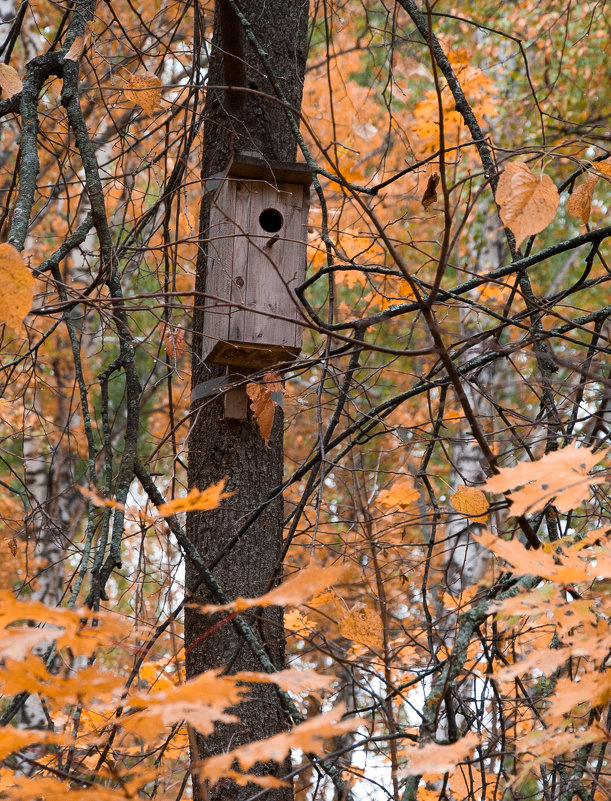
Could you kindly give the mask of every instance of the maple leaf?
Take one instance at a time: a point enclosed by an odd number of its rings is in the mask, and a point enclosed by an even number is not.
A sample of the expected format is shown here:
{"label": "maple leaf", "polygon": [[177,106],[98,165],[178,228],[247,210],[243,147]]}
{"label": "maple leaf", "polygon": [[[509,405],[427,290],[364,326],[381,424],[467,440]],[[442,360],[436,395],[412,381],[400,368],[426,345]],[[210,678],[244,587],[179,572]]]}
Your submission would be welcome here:
{"label": "maple leaf", "polygon": [[18,250],[12,245],[4,242],[0,247],[0,278],[2,282],[2,291],[0,295],[0,323],[5,322],[17,335],[22,329],[22,323],[31,308],[35,284],[35,280]]}
{"label": "maple leaf", "polygon": [[501,468],[498,474],[489,478],[483,488],[494,493],[507,492],[518,486],[527,485],[512,494],[512,514],[517,516],[538,511],[544,508],[547,503],[553,499],[556,507],[563,512],[568,512],[588,497],[588,488],[605,480],[604,476],[588,476],[588,471],[603,458],[604,452],[595,453],[589,450],[580,448],[574,442],[564,448],[547,454],[540,460],[533,462],[523,462],[513,467]]}
{"label": "maple leaf", "polygon": [[539,233],[550,224],[555,217],[559,202],[558,190],[552,180],[545,173],[534,174],[524,162],[510,162],[506,166],[499,179],[496,194],[496,200],[500,208],[500,216],[505,226],[511,230],[515,237],[517,248],[526,237]]}
{"label": "maple leaf", "polygon": [[225,484],[227,479],[225,478],[202,491],[194,488],[184,497],[175,499],[159,506],[157,510],[162,517],[166,517],[183,512],[196,511],[205,511],[217,508],[222,500],[230,497],[235,493],[231,492],[223,492]]}
{"label": "maple leaf", "polygon": [[0,63],[0,89],[2,89],[6,99],[9,99],[21,92],[23,88],[22,82],[16,70],[11,66],[4,63]]}
{"label": "maple leaf", "polygon": [[388,507],[397,506],[402,510],[406,509],[417,501],[420,495],[417,489],[413,488],[413,480],[411,476],[404,476],[395,481],[389,489],[381,491],[378,495],[377,502]]}
{"label": "maple leaf", "polygon": [[486,520],[486,514],[489,509],[489,504],[483,492],[473,487],[468,487],[464,485],[458,485],[456,492],[449,499],[451,504],[456,511],[463,515],[474,518],[478,522],[482,522]]}
{"label": "maple leaf", "polygon": [[478,744],[480,739],[476,733],[469,733],[458,741],[449,745],[428,744],[420,748],[416,747],[404,749],[403,754],[409,758],[409,766],[401,771],[402,775],[407,776],[421,775],[425,773],[445,773],[453,770],[459,762],[463,762]]}
{"label": "maple leaf", "polygon": [[123,95],[130,102],[139,105],[150,118],[153,118],[155,110],[160,107],[161,97],[161,82],[159,78],[155,73],[147,72],[139,72],[128,76],[123,87]]}
{"label": "maple leaf", "polygon": [[574,189],[567,202],[567,211],[572,215],[581,218],[584,224],[588,222],[591,210],[591,204],[594,188],[600,177],[593,174],[588,174],[584,183]]}
{"label": "maple leaf", "polygon": [[278,404],[272,399],[272,393],[284,391],[280,375],[276,372],[271,372],[264,375],[262,384],[250,382],[247,385],[246,390],[248,395],[251,400],[251,409],[266,445],[269,447],[269,441],[275,413],[275,409]]}
{"label": "maple leaf", "polygon": [[60,743],[66,739],[64,735],[44,730],[22,729],[11,726],[0,727],[0,760],[4,759],[8,755],[24,748],[34,743],[50,742],[51,743]]}

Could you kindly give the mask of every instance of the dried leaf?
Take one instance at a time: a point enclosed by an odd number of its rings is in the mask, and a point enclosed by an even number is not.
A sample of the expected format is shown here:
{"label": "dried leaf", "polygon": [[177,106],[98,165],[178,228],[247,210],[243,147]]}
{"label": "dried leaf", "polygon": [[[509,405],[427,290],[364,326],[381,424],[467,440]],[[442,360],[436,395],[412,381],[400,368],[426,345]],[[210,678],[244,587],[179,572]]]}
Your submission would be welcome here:
{"label": "dried leaf", "polygon": [[559,204],[559,196],[556,187],[551,179],[543,173],[534,174],[524,162],[509,162],[499,178],[496,195],[496,200],[500,207],[500,216],[505,226],[511,230],[515,237],[517,246],[527,237],[538,233],[550,224],[554,218]]}
{"label": "dried leaf", "polygon": [[405,510],[419,499],[419,492],[413,486],[413,479],[409,476],[404,476],[393,483],[390,489],[381,491],[377,499],[378,503],[388,507],[398,506],[401,510]]}
{"label": "dried leaf", "polygon": [[75,39],[65,56],[65,59],[77,62],[81,57],[85,49],[89,37],[84,35],[78,35]]}
{"label": "dried leaf", "polygon": [[564,448],[547,454],[540,460],[533,462],[524,462],[512,467],[500,469],[499,474],[489,478],[483,488],[494,493],[506,492],[522,485],[528,485],[512,494],[512,514],[519,516],[526,513],[532,513],[543,509],[547,503],[553,499],[556,507],[563,512],[568,512],[588,497],[588,486],[604,482],[605,478],[587,475],[591,468],[603,458],[605,452],[594,453],[590,450],[579,448],[574,442]]}
{"label": "dried leaf", "polygon": [[452,506],[459,513],[466,516],[474,518],[480,522],[486,520],[486,515],[489,509],[489,504],[484,494],[481,490],[463,485],[458,485],[456,492],[449,499]]}
{"label": "dried leaf", "polygon": [[123,88],[123,96],[130,102],[139,105],[150,118],[153,118],[155,110],[160,107],[161,97],[161,82],[158,76],[150,72],[138,72],[140,73],[131,74],[127,79]]}
{"label": "dried leaf", "polygon": [[272,393],[277,392],[284,392],[281,377],[277,372],[271,372],[264,375],[262,384],[250,382],[247,385],[247,393],[251,401],[250,407],[266,445],[269,447],[269,438],[271,434],[276,406],[279,405],[272,399]]}
{"label": "dried leaf", "polygon": [[584,183],[574,189],[567,202],[567,211],[572,215],[581,218],[584,224],[588,222],[591,210],[591,204],[594,188],[599,179],[596,175],[589,174]]}
{"label": "dried leaf", "polygon": [[355,606],[350,610],[345,610],[337,604],[339,618],[338,623],[339,630],[342,636],[367,646],[377,652],[383,650],[383,627],[381,618],[375,611],[364,607]]}
{"label": "dried leaf", "polygon": [[163,342],[169,362],[174,362],[182,356],[187,350],[187,346],[185,342],[185,333],[182,327],[173,328],[167,327],[163,336]]}
{"label": "dried leaf", "polygon": [[470,733],[451,745],[428,744],[420,748],[415,747],[404,749],[403,754],[409,757],[409,766],[401,772],[405,776],[421,775],[425,773],[445,773],[453,770],[458,763],[465,760],[479,743],[479,736],[474,733]]}
{"label": "dried leaf", "polygon": [[596,162],[592,164],[592,168],[606,179],[611,181],[611,164],[603,162]]}
{"label": "dried leaf", "polygon": [[0,63],[0,87],[5,95],[6,99],[9,99],[21,92],[23,88],[22,82],[16,70],[11,66],[4,63]]}
{"label": "dried leaf", "polygon": [[2,291],[0,295],[0,323],[4,323],[8,326],[17,334],[21,333],[24,319],[30,310],[34,293],[35,280],[18,250],[12,245],[4,242],[0,247],[0,279],[2,283]]}
{"label": "dried leaf", "polygon": [[[338,736],[343,733],[355,730],[359,725],[359,720],[353,718],[336,722],[344,713],[345,707],[341,705],[330,712],[316,716],[307,720],[288,732],[279,734],[267,739],[256,741],[206,760],[200,774],[200,778],[215,782],[226,775],[236,760],[243,769],[248,769],[257,762],[271,760],[282,763],[292,748],[299,748],[308,753],[324,753],[326,738]],[[248,781],[257,781],[254,777],[249,776]]]}
{"label": "dried leaf", "polygon": [[440,181],[440,177],[439,173],[433,173],[428,180],[426,188],[423,196],[421,202],[426,211],[432,204],[436,202],[438,198],[437,193],[437,188]]}
{"label": "dried leaf", "polygon": [[230,497],[235,493],[231,492],[227,493],[223,492],[225,484],[227,479],[225,478],[220,481],[212,485],[203,491],[194,488],[188,493],[186,497],[175,499],[159,506],[157,510],[162,517],[166,517],[183,512],[198,511],[205,511],[217,508],[222,500]]}

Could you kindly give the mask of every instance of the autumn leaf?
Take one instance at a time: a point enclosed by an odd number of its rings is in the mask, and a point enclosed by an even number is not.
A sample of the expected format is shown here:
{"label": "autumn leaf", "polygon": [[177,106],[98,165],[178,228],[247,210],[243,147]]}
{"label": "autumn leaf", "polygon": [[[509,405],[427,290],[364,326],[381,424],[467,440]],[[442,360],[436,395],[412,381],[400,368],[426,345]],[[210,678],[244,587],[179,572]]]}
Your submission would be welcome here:
{"label": "autumn leaf", "polygon": [[500,216],[505,226],[511,230],[515,237],[517,246],[527,237],[538,233],[550,224],[555,217],[559,202],[559,196],[555,184],[545,173],[533,173],[524,162],[508,162],[499,179],[496,194],[496,200],[500,207]]}
{"label": "autumn leaf", "polygon": [[592,196],[594,188],[599,179],[597,175],[588,174],[584,183],[574,189],[567,202],[567,211],[572,215],[581,218],[584,224],[587,224],[590,216]]}
{"label": "autumn leaf", "polygon": [[550,724],[561,724],[564,715],[569,714],[577,705],[586,704],[589,710],[606,703],[611,696],[611,671],[603,670],[602,672],[591,671],[585,675],[580,676],[578,683],[572,677],[562,678],[556,683],[553,699],[546,717]]}
{"label": "autumn leaf", "polygon": [[21,729],[11,726],[0,727],[0,761],[9,755],[34,743],[48,742],[55,743],[61,742],[66,739],[64,735],[44,730]]}
{"label": "autumn leaf", "polygon": [[429,773],[445,773],[453,770],[458,763],[465,760],[479,743],[479,736],[474,733],[469,733],[456,742],[449,745],[428,744],[420,748],[416,747],[404,749],[402,753],[409,758],[409,766],[401,771],[403,776],[414,776]]}
{"label": "autumn leaf", "polygon": [[501,468],[498,475],[490,477],[483,488],[490,492],[496,493],[507,492],[519,486],[526,485],[521,489],[512,493],[512,514],[517,516],[542,510],[553,498],[556,507],[563,512],[568,512],[588,497],[588,488],[605,480],[604,476],[588,476],[588,471],[603,458],[604,452],[595,453],[571,443],[564,448],[547,454],[540,460],[533,462],[524,462],[512,467]]}
{"label": "autumn leaf", "polygon": [[225,605],[206,605],[194,607],[202,612],[207,613],[226,610],[242,611],[256,606],[260,607],[277,605],[281,606],[301,604],[325,588],[334,586],[346,572],[346,568],[341,565],[326,567],[318,567],[314,566],[306,567],[284,581],[277,587],[257,598],[245,598],[239,597]]}
{"label": "autumn leaf", "polygon": [[607,180],[611,180],[611,164],[603,162],[595,162],[592,164],[592,168]]}
{"label": "autumn leaf", "polygon": [[106,498],[102,496],[94,489],[82,487],[77,487],[78,491],[96,507],[103,507],[116,509],[120,511],[125,511],[125,505],[111,498]]}
{"label": "autumn leaf", "polygon": [[[271,760],[282,762],[293,748],[298,748],[307,753],[324,753],[325,738],[338,736],[346,732],[355,730],[361,724],[356,718],[340,720],[345,711],[345,705],[340,705],[331,711],[311,718],[300,724],[288,732],[279,734],[267,739],[256,741],[206,760],[200,772],[200,778],[215,782],[226,775],[234,762],[238,762],[242,769],[247,770],[257,762]],[[256,783],[257,778],[248,774],[248,780]]]}
{"label": "autumn leaf", "polygon": [[4,94],[6,99],[9,99],[18,94],[22,91],[23,87],[22,81],[17,72],[12,66],[4,63],[0,63],[0,88]]}
{"label": "autumn leaf", "polygon": [[269,438],[271,434],[276,406],[279,405],[272,399],[272,394],[277,392],[284,393],[281,377],[277,372],[270,372],[263,376],[263,383],[248,382],[246,389],[247,393],[251,401],[250,407],[266,445],[269,447]]}
{"label": "autumn leaf", "polygon": [[341,635],[349,639],[362,644],[377,652],[383,650],[383,627],[381,618],[375,611],[365,607],[356,605],[350,610],[345,610],[337,603],[336,608],[338,612],[338,627]]}
{"label": "autumn leaf", "polygon": [[163,517],[167,517],[174,514],[193,511],[205,511],[217,508],[220,504],[221,500],[231,497],[234,493],[230,492],[223,492],[227,478],[225,478],[202,491],[194,488],[183,498],[178,498],[163,504],[157,508],[158,513]]}
{"label": "autumn leaf", "polygon": [[377,499],[378,503],[388,507],[398,506],[402,510],[406,509],[417,501],[419,497],[418,489],[414,489],[412,476],[404,476],[395,481],[389,489],[380,492]]}
{"label": "autumn leaf", "polygon": [[437,201],[437,187],[440,181],[440,177],[439,173],[433,173],[428,180],[426,188],[423,196],[421,202],[426,211],[431,205]]}
{"label": "autumn leaf", "polygon": [[451,504],[456,511],[461,514],[473,518],[477,521],[481,522],[486,520],[486,515],[489,509],[489,504],[483,492],[473,487],[468,487],[464,485],[458,485],[456,491],[449,499]]}
{"label": "autumn leaf", "polygon": [[159,108],[161,100],[161,82],[159,78],[155,73],[147,72],[140,72],[131,75],[127,78],[123,87],[123,96],[130,102],[139,105],[150,118],[153,118],[155,110]]}
{"label": "autumn leaf", "polygon": [[4,242],[0,247],[0,279],[2,283],[2,291],[0,295],[0,323],[4,322],[16,335],[22,331],[22,324],[32,305],[35,284],[35,280],[18,250],[12,245]]}
{"label": "autumn leaf", "polygon": [[65,59],[77,62],[81,57],[87,44],[88,36],[82,35],[78,35],[74,40],[71,46],[65,55]]}

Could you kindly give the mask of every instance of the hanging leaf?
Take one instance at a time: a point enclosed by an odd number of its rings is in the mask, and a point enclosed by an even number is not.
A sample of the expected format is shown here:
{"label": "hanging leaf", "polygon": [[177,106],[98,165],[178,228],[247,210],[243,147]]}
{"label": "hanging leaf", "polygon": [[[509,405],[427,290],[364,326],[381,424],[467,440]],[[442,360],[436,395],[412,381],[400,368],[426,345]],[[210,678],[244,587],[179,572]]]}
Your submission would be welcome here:
{"label": "hanging leaf", "polygon": [[278,392],[283,393],[284,389],[282,383],[281,376],[276,372],[269,372],[263,378],[263,384],[249,382],[246,389],[251,402],[250,407],[266,445],[269,447],[269,438],[271,434],[275,412],[275,409],[278,404],[272,399],[272,393]]}
{"label": "hanging leaf", "polygon": [[584,224],[588,222],[591,210],[591,204],[594,188],[599,179],[597,175],[589,174],[584,183],[574,189],[567,202],[567,211],[572,215],[581,218]]}
{"label": "hanging leaf", "polygon": [[458,741],[449,745],[428,744],[420,748],[416,747],[404,749],[403,754],[409,758],[409,766],[401,772],[405,776],[421,775],[425,773],[443,773],[451,771],[461,762],[465,760],[479,743],[479,736],[474,733],[469,733]]}
{"label": "hanging leaf", "polygon": [[426,211],[432,204],[436,202],[438,198],[437,193],[437,188],[440,181],[440,177],[439,173],[434,173],[429,177],[425,191],[423,196],[421,202]]}
{"label": "hanging leaf", "polygon": [[2,283],[2,291],[0,295],[0,323],[5,323],[16,334],[21,334],[24,319],[30,310],[34,293],[35,279],[17,249],[9,243],[2,243],[0,247],[0,279]]}
{"label": "hanging leaf", "polygon": [[157,510],[162,517],[166,517],[183,512],[198,511],[205,511],[217,508],[222,500],[230,497],[235,493],[231,492],[227,493],[223,492],[225,484],[227,479],[225,478],[220,481],[212,485],[203,491],[193,488],[185,497],[175,499],[159,506]]}
{"label": "hanging leaf", "polygon": [[464,485],[458,485],[456,492],[449,499],[451,504],[455,510],[461,514],[475,519],[480,522],[485,521],[489,506],[487,499],[482,491],[473,487],[468,487]]}
{"label": "hanging leaf", "polygon": [[150,118],[153,118],[155,111],[160,107],[161,97],[161,82],[158,76],[150,72],[141,72],[129,75],[123,87],[123,95],[129,102],[139,105]]}
{"label": "hanging leaf", "polygon": [[0,86],[6,98],[9,99],[21,92],[23,88],[22,82],[16,70],[11,66],[4,63],[0,63]]}
{"label": "hanging leaf", "polygon": [[378,496],[377,500],[379,504],[389,507],[398,506],[401,510],[405,510],[419,499],[419,491],[414,488],[412,476],[404,476],[395,481],[389,489],[381,491]]}
{"label": "hanging leaf", "polygon": [[519,486],[526,485],[516,492],[512,492],[512,514],[517,516],[542,510],[553,498],[556,507],[563,512],[567,512],[577,506],[589,496],[589,486],[601,483],[607,479],[603,476],[588,476],[589,470],[603,458],[605,451],[596,453],[586,449],[578,448],[574,442],[564,448],[545,455],[541,460],[534,462],[523,462],[513,467],[501,468],[498,475],[489,478],[483,488],[494,493],[507,492]]}
{"label": "hanging leaf", "polygon": [[345,610],[337,603],[339,631],[344,637],[367,646],[378,653],[383,647],[383,627],[381,617],[373,610],[355,605],[351,610]]}
{"label": "hanging leaf", "polygon": [[505,226],[511,230],[515,237],[517,246],[527,237],[538,233],[550,224],[554,218],[559,204],[559,196],[555,184],[545,173],[533,173],[524,162],[510,162],[506,166],[499,179],[496,194],[496,200],[500,207],[500,216]]}

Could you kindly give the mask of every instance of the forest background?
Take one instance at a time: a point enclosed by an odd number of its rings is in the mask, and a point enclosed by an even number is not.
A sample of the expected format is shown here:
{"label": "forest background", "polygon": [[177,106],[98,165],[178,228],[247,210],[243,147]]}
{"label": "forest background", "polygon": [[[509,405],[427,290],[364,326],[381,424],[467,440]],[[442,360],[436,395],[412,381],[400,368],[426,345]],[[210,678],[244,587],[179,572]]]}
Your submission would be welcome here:
{"label": "forest background", "polygon": [[[1,493],[0,794],[8,799],[257,799],[523,799],[601,801],[611,793],[609,648],[608,443],[611,427],[609,352],[610,30],[605,3],[526,2],[417,5],[413,2],[221,3],[245,51],[233,55],[211,4],[196,2],[3,1],[0,6],[2,347]],[[307,279],[298,292],[304,346],[299,360],[237,381],[250,400],[249,418],[238,425],[219,419],[226,390],[191,402],[191,372],[201,383],[201,319],[228,303],[205,292],[207,177],[212,95],[238,120],[240,99],[233,82],[210,83],[214,62],[230,73],[243,60],[254,79],[238,87],[278,116],[267,128],[272,151],[285,124],[298,159],[311,168]],[[298,60],[285,40],[296,9],[307,55],[302,109],[300,77],[275,59]],[[249,575],[241,548],[246,542],[256,555],[269,532],[277,545],[262,576]],[[260,495],[250,504],[239,493],[245,475]],[[191,434],[204,419],[209,435],[205,450]],[[214,549],[202,549],[198,526],[206,527]],[[264,722],[258,730],[248,723],[253,707]],[[230,433],[245,450],[232,458]],[[230,151],[232,133],[216,131]]]}

